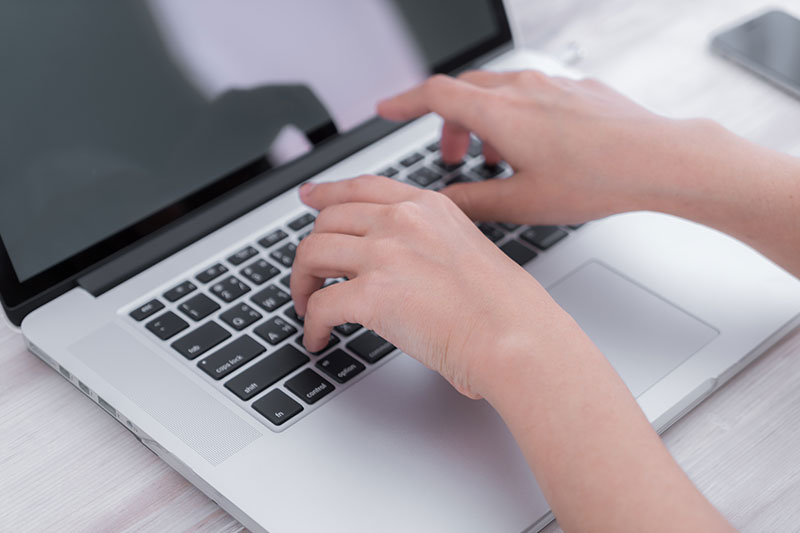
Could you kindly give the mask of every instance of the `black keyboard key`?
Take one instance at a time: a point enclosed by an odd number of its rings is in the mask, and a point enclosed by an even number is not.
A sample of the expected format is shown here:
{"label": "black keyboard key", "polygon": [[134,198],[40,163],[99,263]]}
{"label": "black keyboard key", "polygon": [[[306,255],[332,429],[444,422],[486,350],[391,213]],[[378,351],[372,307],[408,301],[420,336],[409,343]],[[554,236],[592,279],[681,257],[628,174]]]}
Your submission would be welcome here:
{"label": "black keyboard key", "polygon": [[377,173],[377,175],[386,177],[391,178],[393,178],[399,174],[399,171],[393,167],[389,167]]}
{"label": "black keyboard key", "polygon": [[464,165],[464,161],[459,161],[455,163],[447,163],[441,158],[439,158],[434,161],[434,163],[436,166],[447,172],[452,172],[460,168]]}
{"label": "black keyboard key", "polygon": [[[315,355],[319,355],[325,352],[334,346],[339,342],[339,338],[332,334],[331,334],[328,341],[327,345],[320,350],[313,352],[309,352]],[[301,334],[296,340],[297,344],[305,350],[306,349],[303,343],[303,339],[304,335]]]}
{"label": "black keyboard key", "polygon": [[260,285],[271,279],[280,273],[278,269],[264,259],[259,259],[259,260],[249,265],[240,271],[241,275],[256,285]]}
{"label": "black keyboard key", "polygon": [[229,303],[235,300],[244,294],[250,291],[250,287],[233,276],[230,276],[212,285],[210,291],[224,302]]}
{"label": "black keyboard key", "polygon": [[471,138],[469,147],[467,152],[470,157],[479,157],[482,153],[483,147],[481,141],[473,137]]}
{"label": "black keyboard key", "polygon": [[272,345],[277,345],[285,339],[299,331],[296,328],[280,317],[273,317],[254,329],[255,333]]}
{"label": "black keyboard key", "polygon": [[287,316],[295,322],[301,325],[305,324],[304,323],[304,319],[303,318],[298,316],[297,314],[294,306],[289,307],[285,312],[286,316]]}
{"label": "black keyboard key", "polygon": [[517,224],[507,223],[498,223],[499,226],[509,232],[513,231],[519,228],[521,226]]}
{"label": "black keyboard key", "polygon": [[173,312],[172,311],[168,311],[146,324],[146,328],[162,340],[167,340],[179,332],[189,327],[189,324]]}
{"label": "black keyboard key", "polygon": [[231,336],[229,332],[214,322],[210,321],[202,326],[174,342],[170,345],[185,357],[191,360],[201,355]]}
{"label": "black keyboard key", "polygon": [[220,306],[210,298],[204,294],[200,293],[180,304],[179,309],[185,314],[194,320],[199,321],[208,316],[212,313],[220,308]]}
{"label": "black keyboard key", "polygon": [[241,367],[259,355],[266,351],[265,347],[246,335],[239,338],[198,362],[198,366],[211,377],[216,380],[220,379]]}
{"label": "black keyboard key", "polygon": [[306,403],[311,404],[315,403],[334,390],[334,386],[317,373],[310,369],[305,369],[296,376],[285,383],[286,388],[299,397]]}
{"label": "black keyboard key", "polygon": [[281,390],[277,389],[269,392],[261,398],[253,403],[252,407],[276,426],[279,426],[298,414],[303,411],[303,407]]}
{"label": "black keyboard key", "polygon": [[178,300],[192,292],[198,288],[190,281],[186,281],[164,293],[164,298],[170,302],[174,302]]}
{"label": "black keyboard key", "polygon": [[314,214],[310,213],[305,213],[287,224],[293,231],[298,231],[303,228],[314,222],[316,218]]}
{"label": "black keyboard key", "polygon": [[493,242],[497,242],[502,239],[505,235],[505,233],[497,227],[493,225],[485,223],[478,224],[478,227],[483,234]]}
{"label": "black keyboard key", "polygon": [[164,304],[157,300],[158,299],[154,299],[136,309],[131,311],[130,315],[133,319],[137,321],[141,321],[159,311],[164,308]]}
{"label": "black keyboard key", "polygon": [[476,174],[482,179],[491,179],[497,177],[505,171],[506,167],[502,164],[492,165],[481,164],[474,167],[470,170]]}
{"label": "black keyboard key", "polygon": [[269,285],[263,290],[254,295],[251,299],[255,304],[269,313],[273,312],[291,299],[290,295],[286,292],[274,285]]}
{"label": "black keyboard key", "polygon": [[286,267],[291,267],[296,253],[296,245],[293,243],[289,243],[271,252],[270,256],[275,260],[281,264]]}
{"label": "black keyboard key", "polygon": [[280,279],[281,284],[285,286],[288,291],[290,288],[290,286],[291,272]]}
{"label": "black keyboard key", "polygon": [[526,228],[520,235],[520,238],[544,250],[549,248],[568,235],[566,231],[556,226],[534,226]]}
{"label": "black keyboard key", "polygon": [[232,308],[220,314],[220,319],[237,331],[240,331],[257,321],[263,316],[248,305],[244,303],[241,303],[236,305]]}
{"label": "black keyboard key", "polygon": [[426,146],[426,149],[430,152],[437,152],[440,148],[440,142],[438,141],[434,141],[436,142],[431,143]]}
{"label": "black keyboard key", "polygon": [[360,373],[365,369],[364,365],[343,351],[338,349],[318,362],[316,366],[327,374],[339,383],[345,383]]}
{"label": "black keyboard key", "polygon": [[408,179],[421,186],[422,187],[426,187],[443,177],[439,173],[427,167],[421,167],[408,175]]}
{"label": "black keyboard key", "polygon": [[475,182],[476,180],[472,178],[461,172],[459,172],[452,177],[452,178],[447,181],[447,185],[459,183],[466,183]]}
{"label": "black keyboard key", "polygon": [[288,237],[288,234],[282,230],[278,229],[267,235],[259,240],[258,244],[265,248],[268,248]]}
{"label": "black keyboard key", "polygon": [[247,247],[237,252],[231,256],[227,259],[230,263],[236,266],[240,265],[249,259],[253,257],[259,253],[255,248],[251,246],[247,246]]}
{"label": "black keyboard key", "polygon": [[361,358],[369,363],[375,363],[393,351],[395,347],[372,331],[367,331],[346,345],[348,348]]}
{"label": "black keyboard key", "polygon": [[412,166],[424,158],[423,154],[417,153],[413,153],[400,161],[400,164],[405,167],[410,167]]}
{"label": "black keyboard key", "polygon": [[302,240],[303,240],[311,234],[312,230],[309,230],[305,232],[299,235],[298,234],[297,240],[298,238],[298,242],[302,242]]}
{"label": "black keyboard key", "polygon": [[586,224],[584,223],[580,223],[578,224],[572,224],[568,225],[569,228],[573,230],[577,230],[584,226]]}
{"label": "black keyboard key", "polygon": [[215,279],[229,270],[226,267],[218,262],[217,264],[213,265],[197,275],[196,278],[199,281],[203,283],[207,283]]}
{"label": "black keyboard key", "polygon": [[307,356],[303,354],[292,345],[287,345],[255,363],[250,367],[227,382],[225,386],[241,399],[246,401],[258,394],[298,368],[302,366],[310,360]]}
{"label": "black keyboard key", "polygon": [[346,323],[335,327],[334,329],[341,334],[345,336],[349,336],[362,328],[361,324],[350,323]]}
{"label": "black keyboard key", "polygon": [[523,265],[535,258],[539,254],[515,240],[511,240],[501,246],[500,248],[503,252],[520,265]]}

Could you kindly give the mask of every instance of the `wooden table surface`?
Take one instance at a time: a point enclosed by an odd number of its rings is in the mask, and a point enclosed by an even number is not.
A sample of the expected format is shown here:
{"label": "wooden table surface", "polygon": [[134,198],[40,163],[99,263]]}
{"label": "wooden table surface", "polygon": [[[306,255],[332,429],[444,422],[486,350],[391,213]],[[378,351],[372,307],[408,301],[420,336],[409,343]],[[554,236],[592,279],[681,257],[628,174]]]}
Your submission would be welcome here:
{"label": "wooden table surface", "polygon": [[[19,334],[0,324],[0,474],[0,531],[99,531],[150,530],[239,531],[243,527],[161,461],[94,404],[26,350]],[[779,150],[800,156],[800,103],[709,53],[707,45],[710,32],[763,8],[767,4],[750,0],[652,0],[645,2],[614,0],[512,0],[512,6],[523,30],[523,44],[567,59],[580,49],[579,69],[610,84],[648,106],[671,116],[704,116],[714,118],[741,135]],[[800,531],[800,331],[794,332],[665,433],[664,440],[689,476],[736,527],[746,531]],[[800,1],[771,1],[800,16]],[[545,531],[561,531],[554,522]]]}

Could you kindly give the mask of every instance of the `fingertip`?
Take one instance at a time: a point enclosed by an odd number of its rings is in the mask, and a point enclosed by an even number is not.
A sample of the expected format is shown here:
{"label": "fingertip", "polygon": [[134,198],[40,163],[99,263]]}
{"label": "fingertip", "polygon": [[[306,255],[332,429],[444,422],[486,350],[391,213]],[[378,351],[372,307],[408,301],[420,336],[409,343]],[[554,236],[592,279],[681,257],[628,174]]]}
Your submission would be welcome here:
{"label": "fingertip", "polygon": [[322,350],[327,346],[328,339],[330,336],[330,332],[324,337],[320,339],[317,338],[312,335],[310,335],[307,329],[304,333],[303,344],[307,351],[313,354]]}
{"label": "fingertip", "polygon": [[300,186],[299,191],[299,195],[301,199],[304,203],[308,203],[307,200],[309,200],[312,192],[317,185],[311,182],[307,182]]}

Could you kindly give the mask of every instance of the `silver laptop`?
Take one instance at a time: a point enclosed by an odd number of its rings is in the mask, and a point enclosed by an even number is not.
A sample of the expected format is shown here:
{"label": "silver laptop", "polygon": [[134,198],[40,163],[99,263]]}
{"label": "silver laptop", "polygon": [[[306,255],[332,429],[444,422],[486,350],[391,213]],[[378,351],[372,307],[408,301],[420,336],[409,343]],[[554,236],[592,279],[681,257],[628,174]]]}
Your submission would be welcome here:
{"label": "silver laptop", "polygon": [[[437,189],[451,182],[506,178],[513,169],[483,164],[478,138],[461,166],[443,165],[438,152],[439,119],[431,116],[400,126],[374,118],[375,101],[420,82],[432,72],[454,72],[467,68],[538,69],[551,74],[578,76],[550,59],[514,47],[509,15],[500,0],[285,2],[106,1],[78,0],[56,6],[17,2],[4,6],[0,49],[15,51],[0,88],[0,237],[0,291],[7,317],[21,328],[31,350],[103,408],[156,454],[251,530],[284,533],[315,531],[413,531],[506,532],[537,531],[553,517],[520,451],[498,415],[484,402],[463,398],[442,379],[358,324],[339,325],[322,353],[307,353],[301,345],[303,326],[294,313],[287,283],[296,245],[312,227],[315,214],[299,203],[296,187],[305,180],[325,181],[376,172],[416,186]],[[750,249],[715,231],[660,213],[634,213],[569,227],[519,227],[492,220],[480,225],[487,237],[534,275],[577,320],[615,366],[657,430],[664,430],[798,323],[800,283]]]}

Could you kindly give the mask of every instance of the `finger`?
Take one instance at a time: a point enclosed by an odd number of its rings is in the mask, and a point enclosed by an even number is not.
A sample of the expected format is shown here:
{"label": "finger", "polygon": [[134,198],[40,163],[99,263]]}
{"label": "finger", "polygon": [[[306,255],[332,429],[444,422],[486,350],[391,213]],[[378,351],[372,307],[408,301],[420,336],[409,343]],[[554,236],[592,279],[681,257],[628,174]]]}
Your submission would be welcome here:
{"label": "finger", "polygon": [[485,88],[493,88],[508,85],[514,82],[517,78],[518,72],[509,71],[503,72],[495,72],[484,70],[470,70],[459,75],[457,79]]}
{"label": "finger", "polygon": [[495,165],[499,163],[503,159],[499,152],[491,145],[489,143],[483,142],[482,145],[483,154],[486,165]]}
{"label": "finger", "polygon": [[471,183],[459,183],[444,188],[440,192],[449,197],[471,220],[488,222],[501,221],[509,221],[509,206],[513,204],[516,194],[516,183],[513,177],[506,179],[500,179]]}
{"label": "finger", "polygon": [[356,202],[383,204],[394,203],[412,198],[420,192],[416,188],[385,177],[367,175],[351,179],[320,184],[306,183],[300,189],[300,198],[307,205],[320,211],[332,205]]}
{"label": "finger", "polygon": [[442,128],[440,145],[441,155],[444,162],[453,164],[461,161],[464,157],[469,147],[470,141],[470,131],[452,122],[445,122]]}
{"label": "finger", "polygon": [[317,233],[334,233],[358,236],[365,236],[371,228],[375,226],[377,220],[385,210],[385,206],[373,203],[354,202],[348,203],[331,205],[322,210],[316,218],[313,231]]}
{"label": "finger", "polygon": [[304,322],[304,332],[303,342],[307,350],[313,353],[322,349],[327,345],[332,328],[338,325],[346,323],[362,323],[363,319],[359,315],[363,308],[363,299],[360,294],[360,281],[355,279],[333,284],[316,291],[310,296]]}
{"label": "finger", "polygon": [[290,280],[290,288],[296,311],[299,316],[305,315],[309,296],[321,287],[326,279],[341,277],[356,278],[359,266],[363,264],[364,250],[364,242],[362,238],[348,235],[312,233],[301,242],[297,249]]}
{"label": "finger", "polygon": [[[470,131],[456,124],[445,122],[442,132],[441,146],[442,160],[447,163],[456,163],[462,160],[468,150],[470,141]],[[485,88],[493,88],[511,84],[515,79],[517,72],[494,72],[483,70],[471,70],[458,75],[458,79]],[[484,156],[489,164],[495,164],[503,159],[496,150],[490,149],[489,155],[484,150]]]}
{"label": "finger", "polygon": [[404,93],[379,103],[378,111],[381,116],[390,120],[404,121],[413,119],[431,112],[439,114],[445,121],[455,123],[466,129],[474,131],[480,135],[485,134],[485,118],[488,114],[490,95],[488,91],[473,84],[443,75],[435,75],[422,84]]}

